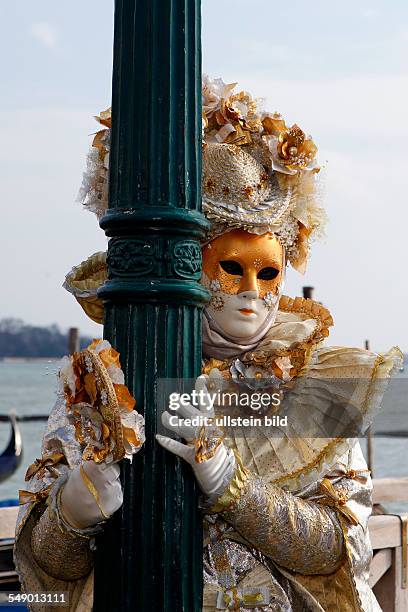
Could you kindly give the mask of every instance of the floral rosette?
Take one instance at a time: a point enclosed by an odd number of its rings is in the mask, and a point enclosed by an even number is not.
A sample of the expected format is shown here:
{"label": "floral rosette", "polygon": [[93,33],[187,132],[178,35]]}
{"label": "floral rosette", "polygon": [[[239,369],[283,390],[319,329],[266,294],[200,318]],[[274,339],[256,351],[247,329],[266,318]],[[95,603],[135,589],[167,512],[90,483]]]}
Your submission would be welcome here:
{"label": "floral rosette", "polygon": [[62,392],[64,396],[69,419],[75,429],[75,437],[81,446],[83,459],[109,463],[126,458],[132,461],[132,456],[140,449],[145,440],[144,429],[144,419],[134,408],[136,402],[125,385],[124,376],[119,360],[119,353],[105,340],[97,339],[82,351],[63,358],[59,373]]}
{"label": "floral rosette", "polygon": [[[273,171],[281,175],[295,176],[306,172],[319,173],[319,168],[316,159],[317,147],[311,138],[296,123],[289,127],[280,113],[267,113],[260,110],[259,100],[254,99],[247,91],[234,92],[237,83],[226,84],[220,79],[210,79],[207,75],[203,75],[202,92],[204,139],[204,143],[231,143],[241,146],[258,144],[259,151],[250,150],[256,155],[268,170]],[[264,145],[262,151],[260,146]]]}

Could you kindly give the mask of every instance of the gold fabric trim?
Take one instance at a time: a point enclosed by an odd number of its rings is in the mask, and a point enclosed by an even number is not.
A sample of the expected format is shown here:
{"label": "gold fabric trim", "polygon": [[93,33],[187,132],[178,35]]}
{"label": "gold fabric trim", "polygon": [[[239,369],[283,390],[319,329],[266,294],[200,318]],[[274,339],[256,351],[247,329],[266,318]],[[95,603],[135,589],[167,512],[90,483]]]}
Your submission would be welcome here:
{"label": "gold fabric trim", "polygon": [[328,478],[324,478],[320,483],[320,486],[324,493],[327,497],[319,501],[320,504],[327,505],[336,509],[337,512],[342,514],[351,524],[358,525],[359,521],[354,512],[347,506],[348,496],[346,491],[336,489]]}
{"label": "gold fabric trim", "polygon": [[258,365],[267,365],[277,357],[290,356],[292,365],[292,369],[290,373],[293,377],[304,373],[313,351],[329,334],[329,328],[334,324],[333,319],[328,309],[313,300],[300,297],[292,298],[283,294],[280,299],[279,306],[279,311],[289,313],[303,315],[316,321],[317,325],[310,335],[304,338],[299,342],[295,343],[290,347],[274,351],[269,354],[267,350],[263,350],[262,340],[258,349],[244,355],[243,361],[251,361]]}
{"label": "gold fabric trim", "polygon": [[250,474],[249,470],[245,468],[238,452],[234,448],[233,450],[236,462],[236,468],[234,476],[226,490],[213,505],[209,510],[209,513],[215,513],[226,512],[232,508],[240,498],[242,490]]}
{"label": "gold fabric trim", "polygon": [[[278,350],[271,350],[263,349],[263,343],[268,337],[261,341],[259,349],[245,353],[241,359],[243,363],[249,363],[264,367],[271,366],[276,358],[289,355],[293,366],[290,373],[292,377],[304,374],[313,352],[319,343],[323,341],[329,334],[329,329],[333,324],[333,320],[329,311],[320,304],[310,299],[305,299],[300,297],[292,298],[288,296],[281,296],[279,304],[279,311],[289,313],[304,315],[316,321],[317,325],[310,335],[286,348]],[[232,360],[222,360],[211,358],[205,361],[202,372],[208,375],[213,368],[217,368],[225,379],[231,378],[229,370]]]}
{"label": "gold fabric trim", "polygon": [[34,492],[26,490],[19,490],[19,505],[24,505],[29,503],[33,503],[35,504],[40,502],[46,500],[51,490],[51,484],[38,491]]}
{"label": "gold fabric trim", "polygon": [[225,436],[222,435],[218,438],[207,438],[206,428],[203,425],[200,430],[198,438],[194,441],[195,453],[195,461],[198,463],[202,463],[212,458],[216,453],[218,449],[224,441]]}
{"label": "gold fabric trim", "polygon": [[326,330],[334,324],[332,317],[329,310],[319,303],[311,299],[299,297],[292,298],[283,294],[280,300],[279,305],[279,310],[286,312],[296,312],[306,314],[320,321],[322,325],[322,329],[325,328]]}
{"label": "gold fabric trim", "polygon": [[[329,457],[334,454],[337,448],[346,450],[349,446],[348,440],[341,438],[333,438],[319,453],[313,461],[295,470],[276,479],[272,480],[273,484],[287,483],[290,479],[296,478],[318,467]],[[369,387],[363,405],[361,413],[363,416],[367,411],[372,398],[373,388],[373,382],[376,380],[379,367],[386,362],[389,356],[393,356],[395,349],[391,349],[390,353],[383,355],[378,355],[374,364],[371,375]]]}
{"label": "gold fabric trim", "polygon": [[84,469],[81,463],[80,469],[80,473],[85,485],[93,497],[104,519],[108,519],[109,517],[104,511],[101,504],[100,499],[99,493]]}
{"label": "gold fabric trim", "polygon": [[48,453],[44,454],[41,458],[37,458],[28,468],[25,475],[25,481],[29,481],[35,474],[38,479],[42,479],[47,471],[52,475],[54,474],[53,468],[60,463],[65,461],[65,457],[63,453],[57,452],[52,453]]}
{"label": "gold fabric trim", "polygon": [[104,320],[104,306],[102,300],[97,297],[97,291],[107,279],[106,252],[97,252],[74,268],[67,274],[63,287],[72,293],[88,317],[92,319],[95,323],[103,324]]}
{"label": "gold fabric trim", "polygon": [[349,541],[348,530],[349,528],[344,518],[341,514],[338,514],[339,522],[342,529],[345,547],[346,551],[346,557],[348,569],[347,573],[351,584],[354,597],[355,601],[355,609],[359,612],[364,612],[364,608],[362,602],[357,586],[355,578],[355,571],[353,565],[353,551]]}

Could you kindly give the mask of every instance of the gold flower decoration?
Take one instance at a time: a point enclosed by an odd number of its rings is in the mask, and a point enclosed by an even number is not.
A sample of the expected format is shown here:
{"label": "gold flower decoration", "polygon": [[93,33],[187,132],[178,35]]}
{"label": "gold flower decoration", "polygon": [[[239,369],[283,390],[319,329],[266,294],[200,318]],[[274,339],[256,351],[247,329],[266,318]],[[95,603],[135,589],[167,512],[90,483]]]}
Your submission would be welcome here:
{"label": "gold flower decoration", "polygon": [[240,145],[252,143],[251,133],[259,132],[262,128],[256,102],[247,92],[243,91],[233,94],[232,91],[236,84],[225,85],[220,79],[212,81],[207,79],[203,84],[203,111],[206,119],[204,126],[206,140],[222,143],[232,143]]}
{"label": "gold flower decoration", "polygon": [[272,170],[286,174],[296,174],[301,170],[306,170],[318,172],[319,168],[315,165],[315,161],[317,150],[316,146],[311,138],[307,136],[299,126],[295,124],[288,128],[280,114],[276,113],[274,115],[265,117],[262,121],[266,139],[272,158]]}

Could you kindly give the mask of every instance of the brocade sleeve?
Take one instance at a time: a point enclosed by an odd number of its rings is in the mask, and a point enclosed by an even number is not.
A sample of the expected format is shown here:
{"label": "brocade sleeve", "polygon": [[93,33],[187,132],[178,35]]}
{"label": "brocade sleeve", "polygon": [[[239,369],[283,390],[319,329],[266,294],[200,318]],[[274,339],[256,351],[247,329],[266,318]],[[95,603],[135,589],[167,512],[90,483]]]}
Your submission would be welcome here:
{"label": "brocade sleeve", "polygon": [[329,574],[336,570],[342,561],[345,552],[342,529],[334,509],[323,506],[315,502],[299,498],[275,485],[267,484],[261,477],[249,476],[239,498],[232,508],[225,512],[224,517],[237,531],[242,536],[265,555],[281,566],[299,573],[312,574]]}
{"label": "brocade sleeve", "polygon": [[39,518],[33,529],[31,536],[31,547],[33,556],[39,567],[49,575],[60,580],[71,581],[77,580],[89,574],[93,566],[93,544],[95,535],[102,531],[101,525],[84,529],[77,529],[71,526],[65,519],[60,508],[60,494],[68,474],[64,474],[53,484],[46,508]]}
{"label": "brocade sleeve", "polygon": [[41,569],[49,575],[60,580],[69,581],[77,580],[88,575],[92,568],[93,564],[93,555],[90,546],[89,540],[67,532],[63,532],[58,526],[57,522],[50,516],[49,509],[46,509],[32,531],[31,543],[32,553],[35,560]]}
{"label": "brocade sleeve", "polygon": [[[237,533],[251,545],[279,565],[295,572],[306,574],[329,574],[335,571],[343,561],[346,552],[342,525],[338,516],[340,506],[335,492],[333,500],[321,492],[321,482],[317,481],[307,495],[298,496],[266,481],[261,477],[253,474],[243,466],[239,453],[235,453],[236,461],[236,469],[233,478],[222,494],[209,510],[213,513],[222,513],[223,518],[234,527]],[[333,482],[337,484],[346,480],[345,473],[337,474]],[[345,512],[345,505],[340,511]],[[352,520],[357,520],[353,513]]]}

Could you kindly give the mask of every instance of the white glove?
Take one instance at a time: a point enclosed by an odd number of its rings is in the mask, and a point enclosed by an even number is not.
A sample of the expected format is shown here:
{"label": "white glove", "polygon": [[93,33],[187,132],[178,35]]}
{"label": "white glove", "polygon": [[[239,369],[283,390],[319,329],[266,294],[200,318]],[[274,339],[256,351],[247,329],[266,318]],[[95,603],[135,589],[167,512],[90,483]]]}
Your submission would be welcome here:
{"label": "white glove", "polygon": [[187,461],[192,467],[194,474],[203,493],[209,497],[219,497],[229,482],[229,478],[235,466],[235,461],[233,453],[222,443],[218,448],[214,456],[208,460],[198,463],[195,459],[195,450],[194,446],[184,444],[170,438],[157,434],[156,438],[160,445],[171,452]]}
{"label": "white glove", "polygon": [[120,471],[118,464],[114,463],[108,464],[104,462],[98,464],[92,461],[86,461],[73,469],[61,492],[60,503],[60,509],[65,520],[74,528],[83,529],[94,525],[110,517],[114,512],[120,508],[123,502],[123,496],[121,484],[119,479]]}
{"label": "white glove", "polygon": [[166,411],[162,415],[162,423],[167,428],[185,439],[189,444],[184,444],[166,436],[156,435],[157,441],[166,449],[185,460],[191,465],[196,478],[203,493],[212,498],[218,497],[226,487],[234,472],[235,466],[235,458],[233,452],[223,443],[219,443],[220,432],[211,426],[204,426],[205,437],[209,447],[218,445],[214,454],[211,458],[200,462],[197,461],[195,444],[199,437],[202,438],[202,426],[194,426],[185,422],[185,418],[190,419],[198,416],[202,421],[214,417],[214,411],[210,407],[211,403],[208,399],[208,392],[206,386],[206,376],[201,376],[197,379],[195,387],[198,392],[202,390],[202,400],[199,404],[199,410],[190,405],[180,405],[176,415],[177,423],[175,416]]}

